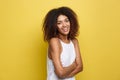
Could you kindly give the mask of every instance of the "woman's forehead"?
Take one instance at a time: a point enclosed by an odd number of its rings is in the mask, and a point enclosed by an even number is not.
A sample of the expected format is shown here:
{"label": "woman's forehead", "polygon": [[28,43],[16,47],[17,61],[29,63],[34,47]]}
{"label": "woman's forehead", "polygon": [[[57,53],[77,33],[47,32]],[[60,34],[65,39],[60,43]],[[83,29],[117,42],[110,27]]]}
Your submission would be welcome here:
{"label": "woman's forehead", "polygon": [[61,21],[69,18],[65,15],[59,15],[57,19],[57,21]]}

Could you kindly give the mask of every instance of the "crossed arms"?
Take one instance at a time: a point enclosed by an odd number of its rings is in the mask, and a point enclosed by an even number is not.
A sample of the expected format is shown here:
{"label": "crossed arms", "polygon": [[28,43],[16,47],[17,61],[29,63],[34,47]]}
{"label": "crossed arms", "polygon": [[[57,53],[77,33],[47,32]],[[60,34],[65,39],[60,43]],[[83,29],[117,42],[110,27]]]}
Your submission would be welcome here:
{"label": "crossed arms", "polygon": [[49,56],[50,54],[49,58],[51,58],[53,62],[55,68],[55,72],[58,77],[62,79],[67,78],[73,77],[75,75],[83,70],[83,66],[81,57],[80,52],[79,44],[77,39],[73,39],[72,41],[74,45],[76,54],[76,58],[74,62],[70,65],[67,67],[63,67],[60,61],[60,54],[62,50],[62,48],[60,42],[58,38],[52,38],[49,42]]}

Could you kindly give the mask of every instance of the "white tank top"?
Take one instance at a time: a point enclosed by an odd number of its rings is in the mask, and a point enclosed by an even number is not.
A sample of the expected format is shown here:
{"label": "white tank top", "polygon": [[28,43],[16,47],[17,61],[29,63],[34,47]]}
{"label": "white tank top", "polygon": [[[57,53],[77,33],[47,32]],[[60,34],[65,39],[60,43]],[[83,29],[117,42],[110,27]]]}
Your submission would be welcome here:
{"label": "white tank top", "polygon": [[[60,40],[60,42],[62,46],[62,52],[60,56],[61,62],[63,67],[66,67],[70,65],[75,61],[76,55],[74,46],[71,40],[70,43],[65,43]],[[52,60],[47,57],[47,80],[75,80],[75,77],[67,78],[63,79],[59,79],[55,73],[54,71],[54,67],[52,61]]]}

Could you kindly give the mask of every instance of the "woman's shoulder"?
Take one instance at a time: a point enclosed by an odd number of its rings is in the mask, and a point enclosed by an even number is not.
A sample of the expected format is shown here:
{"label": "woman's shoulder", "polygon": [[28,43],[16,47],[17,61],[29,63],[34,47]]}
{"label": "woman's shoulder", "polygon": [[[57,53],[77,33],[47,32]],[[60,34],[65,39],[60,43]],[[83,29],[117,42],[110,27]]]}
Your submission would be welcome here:
{"label": "woman's shoulder", "polygon": [[73,39],[72,40],[72,41],[74,44],[78,44],[78,40],[79,39],[75,38]]}
{"label": "woman's shoulder", "polygon": [[79,39],[75,38],[71,40],[74,42],[78,42],[78,40]]}
{"label": "woman's shoulder", "polygon": [[59,38],[55,37],[54,37],[49,40],[49,44],[59,44],[60,43]]}
{"label": "woman's shoulder", "polygon": [[60,38],[54,37],[50,39],[49,42],[54,42],[55,40],[55,42],[60,40],[58,39]]}
{"label": "woman's shoulder", "polygon": [[61,45],[59,39],[60,38],[53,37],[55,38],[51,38],[49,42],[49,48],[53,50],[57,50],[57,51],[61,50]]}

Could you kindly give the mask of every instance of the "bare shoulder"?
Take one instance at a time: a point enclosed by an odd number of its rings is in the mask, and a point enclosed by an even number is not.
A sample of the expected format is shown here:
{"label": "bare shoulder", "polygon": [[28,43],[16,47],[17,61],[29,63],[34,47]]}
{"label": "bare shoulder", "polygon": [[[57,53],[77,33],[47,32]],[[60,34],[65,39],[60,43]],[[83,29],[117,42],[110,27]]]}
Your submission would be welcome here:
{"label": "bare shoulder", "polygon": [[72,39],[72,41],[75,45],[80,43],[78,41],[78,40],[79,39],[76,38]]}
{"label": "bare shoulder", "polygon": [[49,42],[49,54],[51,57],[52,60],[54,58],[52,57],[58,56],[61,52],[62,48],[60,44],[60,42],[58,38],[51,38]]}
{"label": "bare shoulder", "polygon": [[59,39],[57,38],[51,38],[49,42],[49,44],[58,44],[59,43]]}
{"label": "bare shoulder", "polygon": [[59,48],[61,47],[60,42],[58,38],[51,38],[49,42],[49,47],[57,49],[56,48],[60,49]]}

